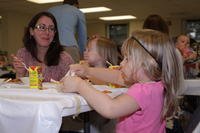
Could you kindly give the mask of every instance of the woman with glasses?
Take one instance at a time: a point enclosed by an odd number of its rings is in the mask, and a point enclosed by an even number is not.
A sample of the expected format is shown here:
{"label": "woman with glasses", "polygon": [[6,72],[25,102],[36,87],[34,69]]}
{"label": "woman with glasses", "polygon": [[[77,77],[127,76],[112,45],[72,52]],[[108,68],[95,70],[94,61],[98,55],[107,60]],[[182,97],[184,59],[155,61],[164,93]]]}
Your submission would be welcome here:
{"label": "woman with glasses", "polygon": [[28,76],[28,72],[25,68],[25,66],[29,67],[30,66],[41,66],[42,68],[42,72],[44,80],[45,81],[50,81],[50,79],[59,80],[66,74],[69,69],[69,65],[73,63],[73,59],[71,57],[68,53],[64,51],[63,47],[60,45],[59,38],[57,30],[57,26],[56,21],[53,15],[47,12],[40,12],[33,17],[29,23],[24,35],[23,39],[24,47],[19,49],[16,55],[12,55],[13,59],[13,65],[16,71],[16,76],[19,77]]}

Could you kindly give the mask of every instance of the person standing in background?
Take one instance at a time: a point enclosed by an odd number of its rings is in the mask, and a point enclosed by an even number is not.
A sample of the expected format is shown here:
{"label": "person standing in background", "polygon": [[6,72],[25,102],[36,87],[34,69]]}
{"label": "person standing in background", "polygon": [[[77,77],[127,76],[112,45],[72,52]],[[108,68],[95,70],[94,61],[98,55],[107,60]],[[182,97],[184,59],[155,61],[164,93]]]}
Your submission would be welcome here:
{"label": "person standing in background", "polygon": [[159,15],[155,14],[152,14],[148,16],[145,20],[143,25],[143,29],[151,29],[156,30],[169,35],[169,28],[165,20]]}
{"label": "person standing in background", "polygon": [[[84,14],[77,8],[79,8],[79,4],[78,0],[64,0],[63,3],[63,5],[59,5],[48,9],[48,12],[52,13],[55,17],[58,25],[59,39],[61,43],[61,45],[66,46],[65,50],[70,54],[76,63],[78,63],[83,54],[84,49],[87,41],[87,37],[86,22]],[[76,39],[76,35],[77,33],[77,38],[79,39]]]}

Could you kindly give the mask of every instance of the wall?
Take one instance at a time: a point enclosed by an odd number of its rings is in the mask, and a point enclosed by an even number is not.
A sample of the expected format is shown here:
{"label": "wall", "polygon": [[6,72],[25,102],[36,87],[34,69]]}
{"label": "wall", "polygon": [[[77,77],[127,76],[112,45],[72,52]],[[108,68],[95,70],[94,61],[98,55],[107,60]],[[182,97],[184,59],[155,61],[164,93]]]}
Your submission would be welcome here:
{"label": "wall", "polygon": [[[3,18],[0,22],[0,50],[3,50],[8,51],[9,54],[14,53],[16,53],[17,49],[19,49],[22,45],[22,40],[24,29],[30,19],[31,19],[32,15],[23,13],[9,12],[5,13],[1,13],[3,17]],[[98,34],[102,36],[106,36],[106,25],[116,23],[129,23],[129,36],[133,30],[141,29],[143,24],[143,20],[132,20],[134,21],[126,22],[121,21],[119,22],[106,22],[102,21],[90,22],[87,23],[88,37],[89,37],[95,34]],[[182,33],[182,20],[176,19],[171,19],[171,25],[169,26],[170,30],[170,33],[172,37]]]}
{"label": "wall", "polygon": [[[106,26],[110,24],[123,23],[128,23],[129,25],[129,35],[131,35],[131,33],[135,30],[143,29],[142,28],[144,20],[133,20],[131,21],[126,21],[122,22],[124,21],[114,22],[102,22],[104,21],[98,22],[90,22],[87,24],[88,32],[88,36],[95,35],[93,34],[98,34],[104,36],[106,36]],[[170,21],[169,29],[171,37],[172,36],[173,37],[178,35],[184,32],[183,27],[182,21],[184,20],[176,19],[171,19],[169,20],[168,18],[168,21]]]}
{"label": "wall", "polygon": [[1,35],[0,46],[1,50],[8,51],[9,54],[14,53],[16,53],[17,49],[18,49],[23,46],[22,41],[24,29],[27,24],[29,19],[30,19],[30,16],[26,14],[17,13],[11,12],[7,12],[2,15],[3,17],[0,24],[1,29],[0,34]]}

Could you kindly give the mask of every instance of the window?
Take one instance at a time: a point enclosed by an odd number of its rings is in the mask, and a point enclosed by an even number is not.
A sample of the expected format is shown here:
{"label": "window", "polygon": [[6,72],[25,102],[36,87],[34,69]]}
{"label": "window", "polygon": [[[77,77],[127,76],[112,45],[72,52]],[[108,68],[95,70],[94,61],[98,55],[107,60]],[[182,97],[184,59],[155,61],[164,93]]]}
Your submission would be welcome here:
{"label": "window", "polygon": [[113,39],[111,40],[115,41],[118,46],[121,46],[123,42],[128,36],[128,31],[129,27],[128,24],[109,24],[107,27],[107,34],[108,38]]}
{"label": "window", "polygon": [[200,20],[187,20],[186,23],[186,32],[190,37],[198,42],[200,42]]}

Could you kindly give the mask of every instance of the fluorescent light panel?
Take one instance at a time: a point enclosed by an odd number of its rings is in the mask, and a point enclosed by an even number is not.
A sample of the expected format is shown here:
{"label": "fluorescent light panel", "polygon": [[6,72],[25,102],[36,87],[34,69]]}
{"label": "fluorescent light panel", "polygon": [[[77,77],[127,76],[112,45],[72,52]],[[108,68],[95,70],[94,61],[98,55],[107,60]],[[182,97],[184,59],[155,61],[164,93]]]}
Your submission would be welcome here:
{"label": "fluorescent light panel", "polygon": [[107,21],[121,20],[137,19],[136,18],[136,17],[131,15],[123,15],[119,16],[115,16],[103,17],[99,17],[99,19]]}
{"label": "fluorescent light panel", "polygon": [[[84,13],[89,13],[98,12],[111,11],[111,9],[106,7],[92,7],[90,8],[81,8],[80,10]],[[64,0],[27,0],[27,1],[39,4],[52,3],[57,2],[61,2]]]}
{"label": "fluorescent light panel", "polygon": [[98,12],[111,11],[111,9],[106,7],[92,7],[90,8],[81,8],[80,10],[84,13],[89,13]]}
{"label": "fluorescent light panel", "polygon": [[27,1],[40,4],[49,3],[62,2],[64,1],[62,0],[27,0]]}

